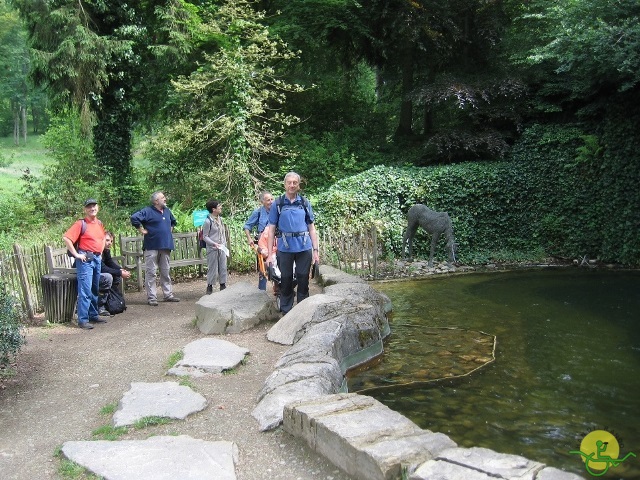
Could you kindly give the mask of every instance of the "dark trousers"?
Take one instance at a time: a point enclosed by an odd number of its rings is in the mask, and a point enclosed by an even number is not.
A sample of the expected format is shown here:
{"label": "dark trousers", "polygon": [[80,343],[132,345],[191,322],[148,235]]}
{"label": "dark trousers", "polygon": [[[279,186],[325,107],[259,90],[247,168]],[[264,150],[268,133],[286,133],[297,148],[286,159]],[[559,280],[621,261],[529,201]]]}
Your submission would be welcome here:
{"label": "dark trousers", "polygon": [[100,309],[105,306],[108,294],[111,289],[120,290],[121,278],[120,276],[114,276],[108,273],[100,273],[98,305]]}
{"label": "dark trousers", "polygon": [[312,260],[312,249],[308,250],[294,253],[277,251],[277,257],[278,265],[281,272],[280,295],[280,310],[285,313],[291,310],[294,300],[293,274],[295,269],[295,274],[297,282],[297,304],[309,296],[309,276]]}

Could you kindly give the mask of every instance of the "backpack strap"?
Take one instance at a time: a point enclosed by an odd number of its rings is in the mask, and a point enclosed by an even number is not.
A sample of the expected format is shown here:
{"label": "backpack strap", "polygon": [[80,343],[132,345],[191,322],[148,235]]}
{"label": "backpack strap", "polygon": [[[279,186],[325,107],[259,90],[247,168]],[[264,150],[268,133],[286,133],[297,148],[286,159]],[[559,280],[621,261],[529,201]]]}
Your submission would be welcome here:
{"label": "backpack strap", "polygon": [[82,236],[83,235],[85,234],[87,227],[86,221],[84,219],[79,219],[81,223],[81,229],[80,234],[77,240],[74,244],[74,245],[77,251],[79,244],[79,243]]}
{"label": "backpack strap", "polygon": [[[212,220],[208,214],[201,228],[202,234],[202,239],[204,242],[204,237],[209,235],[211,233],[211,229],[213,221]],[[208,221],[209,227],[206,231],[205,228],[207,224]]]}
{"label": "backpack strap", "polygon": [[[82,222],[81,225],[81,229],[80,234],[77,240],[73,244],[77,252],[79,248],[79,243],[82,236],[86,231],[87,227],[86,220],[85,222],[84,218],[78,220]],[[75,265],[75,259],[71,253],[70,250],[67,250],[67,255],[73,259],[72,263],[72,267],[76,266]]]}
{"label": "backpack strap", "polygon": [[[305,213],[305,222],[310,219],[309,212],[307,206],[309,201],[302,195],[300,195],[300,199],[302,204],[302,208],[304,209]],[[277,221],[279,222],[280,215],[284,202],[285,198],[285,194],[283,194],[275,201],[277,207],[278,217]],[[278,224],[276,222],[276,227]]]}

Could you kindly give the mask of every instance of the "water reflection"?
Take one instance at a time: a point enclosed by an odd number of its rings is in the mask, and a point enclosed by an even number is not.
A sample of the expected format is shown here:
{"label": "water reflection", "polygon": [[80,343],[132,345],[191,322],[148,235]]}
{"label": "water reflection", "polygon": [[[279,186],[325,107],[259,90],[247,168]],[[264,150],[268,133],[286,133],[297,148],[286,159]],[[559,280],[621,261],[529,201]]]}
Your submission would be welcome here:
{"label": "water reflection", "polygon": [[[636,272],[614,272],[569,269],[466,275],[409,282],[382,283],[375,286],[391,298],[395,310],[390,320],[392,333],[386,343],[383,360],[365,372],[359,372],[348,381],[350,390],[430,380],[437,364],[455,368],[449,355],[439,356],[434,348],[434,327],[457,327],[464,331],[488,333],[497,337],[496,360],[487,367],[455,382],[429,383],[367,392],[392,408],[404,414],[422,427],[447,434],[462,446],[482,446],[506,453],[514,453],[583,475],[585,467],[568,451],[575,450],[590,428],[612,429],[624,445],[620,452],[633,451],[640,453],[640,274]],[[634,461],[611,470],[604,478],[640,478],[640,462]],[[459,345],[465,348],[469,339],[461,339]]]}

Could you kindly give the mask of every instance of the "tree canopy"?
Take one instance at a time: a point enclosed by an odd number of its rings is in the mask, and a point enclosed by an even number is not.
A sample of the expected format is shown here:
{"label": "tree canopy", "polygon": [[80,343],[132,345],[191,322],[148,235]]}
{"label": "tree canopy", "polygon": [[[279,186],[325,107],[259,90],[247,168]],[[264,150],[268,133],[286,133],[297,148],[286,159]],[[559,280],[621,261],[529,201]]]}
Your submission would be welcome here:
{"label": "tree canopy", "polygon": [[[159,187],[179,192],[188,205],[199,202],[211,191],[241,202],[290,168],[308,178],[308,189],[324,189],[341,178],[379,164],[429,164],[504,159],[525,130],[534,124],[579,123],[584,133],[602,146],[605,130],[633,131],[632,114],[622,119],[612,104],[637,109],[639,58],[638,1],[574,0],[518,2],[510,0],[456,0],[451,2],[388,0],[309,0],[291,1],[165,0],[131,2],[95,0],[12,0],[24,21],[31,52],[31,78],[48,91],[55,107],[75,107],[90,130],[94,160],[101,176],[108,178],[120,202],[134,202],[140,191]],[[142,132],[145,147],[138,170],[131,170],[133,137]],[[609,145],[602,155],[614,153]]]}

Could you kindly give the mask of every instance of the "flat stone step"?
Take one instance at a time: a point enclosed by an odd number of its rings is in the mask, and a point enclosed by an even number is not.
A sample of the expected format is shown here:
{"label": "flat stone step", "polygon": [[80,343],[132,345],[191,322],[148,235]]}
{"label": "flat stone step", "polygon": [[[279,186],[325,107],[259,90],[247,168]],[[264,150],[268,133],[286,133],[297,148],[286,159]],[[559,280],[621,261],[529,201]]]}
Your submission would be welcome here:
{"label": "flat stone step", "polygon": [[182,386],[175,382],[147,383],[133,382],[129,391],[125,393],[120,402],[118,409],[113,416],[113,423],[115,427],[130,425],[143,418],[153,416],[177,419],[183,419],[193,413],[203,410],[207,404],[205,397],[186,386]]}
{"label": "flat stone step", "polygon": [[227,441],[206,441],[195,439],[186,435],[179,436],[158,436],[143,440],[105,441],[71,441],[63,443],[62,452],[65,457],[106,480],[172,480],[186,478],[193,480],[236,480],[235,467],[238,457],[238,449],[235,443]]}
{"label": "flat stone step", "polygon": [[222,373],[223,371],[232,369],[238,366],[250,352],[248,349],[238,346],[231,342],[215,338],[201,338],[186,345],[183,350],[184,356],[175,366],[168,370],[168,374],[179,376],[185,376],[200,377],[209,374]]}

